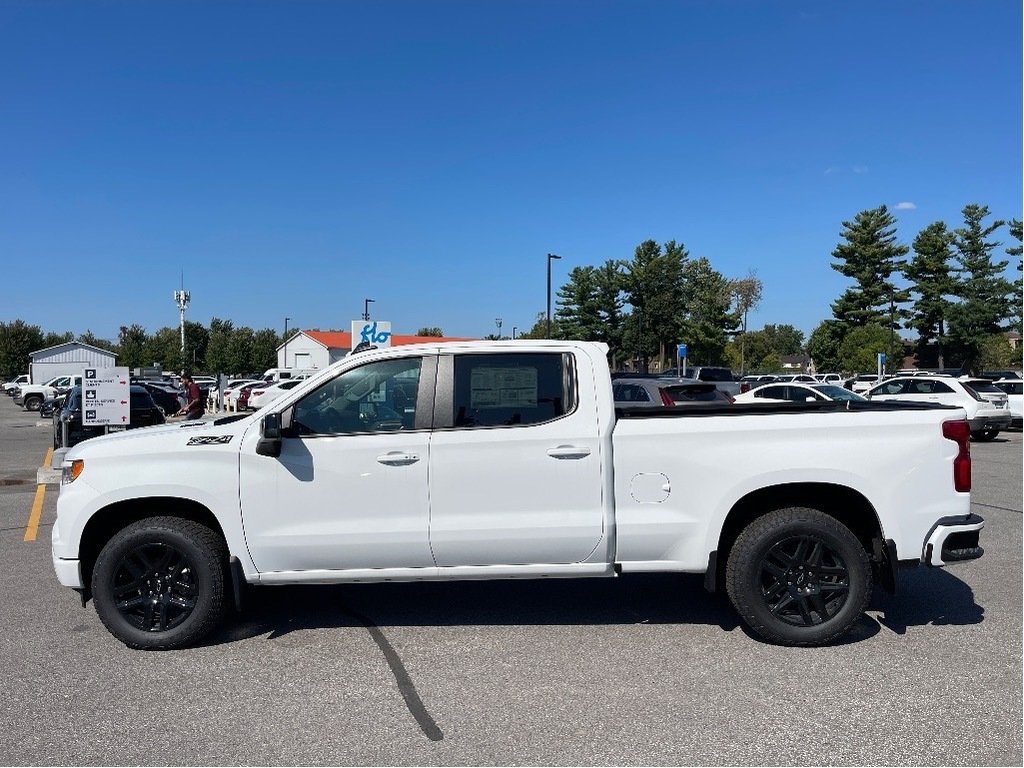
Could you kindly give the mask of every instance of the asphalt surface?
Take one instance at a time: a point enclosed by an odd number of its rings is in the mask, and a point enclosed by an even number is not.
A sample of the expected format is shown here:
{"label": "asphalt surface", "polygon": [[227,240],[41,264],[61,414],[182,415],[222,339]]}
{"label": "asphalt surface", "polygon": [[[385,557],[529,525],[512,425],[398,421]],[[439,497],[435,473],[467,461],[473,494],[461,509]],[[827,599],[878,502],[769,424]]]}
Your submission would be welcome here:
{"label": "asphalt surface", "polygon": [[[725,600],[703,592],[700,576],[634,576],[611,580],[283,587],[253,590],[245,613],[202,647],[166,653],[132,652],[113,639],[73,592],[58,586],[51,567],[49,541],[59,486],[34,484],[52,438],[48,425],[0,395],[0,660],[2,666],[0,764],[129,765],[290,764],[379,765],[838,765],[1022,765],[1022,433],[1006,433],[990,444],[974,444],[974,509],[986,518],[984,558],[947,569],[901,571],[897,597],[877,591],[856,630],[839,646],[791,650],[764,644],[743,631]],[[40,514],[32,541],[34,506]]]}

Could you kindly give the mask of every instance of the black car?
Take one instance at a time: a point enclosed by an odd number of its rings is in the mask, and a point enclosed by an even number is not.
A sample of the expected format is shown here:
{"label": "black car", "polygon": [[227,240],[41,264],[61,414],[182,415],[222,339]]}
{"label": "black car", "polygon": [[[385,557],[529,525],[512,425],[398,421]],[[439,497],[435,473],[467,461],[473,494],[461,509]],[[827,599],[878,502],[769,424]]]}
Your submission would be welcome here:
{"label": "black car", "polygon": [[[70,392],[62,409],[55,411],[53,415],[54,433],[53,443],[55,448],[71,447],[89,438],[104,434],[108,428],[103,426],[82,426],[82,387],[75,387]],[[137,385],[130,385],[130,415],[128,424],[109,427],[110,431],[156,425],[165,423],[164,414],[144,387]],[[65,424],[67,429],[67,440],[66,445],[63,438]]]}
{"label": "black car", "polygon": [[45,399],[41,404],[39,410],[39,416],[42,418],[51,417],[62,408],[67,395],[67,393],[62,393],[54,396],[54,397]]}
{"label": "black car", "polygon": [[140,380],[134,383],[146,389],[149,393],[158,407],[167,415],[172,415],[178,412],[184,403],[180,390],[172,385],[156,382]]}

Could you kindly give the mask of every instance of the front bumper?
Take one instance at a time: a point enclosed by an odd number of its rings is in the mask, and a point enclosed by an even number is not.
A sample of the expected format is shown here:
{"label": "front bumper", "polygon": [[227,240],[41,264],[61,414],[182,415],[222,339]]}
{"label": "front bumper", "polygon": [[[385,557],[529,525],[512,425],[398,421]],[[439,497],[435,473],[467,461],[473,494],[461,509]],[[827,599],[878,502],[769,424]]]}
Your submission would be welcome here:
{"label": "front bumper", "polygon": [[979,544],[980,532],[986,521],[975,513],[964,516],[946,517],[942,518],[934,524],[925,539],[921,559],[928,566],[943,566],[950,563],[980,558],[985,552]]}

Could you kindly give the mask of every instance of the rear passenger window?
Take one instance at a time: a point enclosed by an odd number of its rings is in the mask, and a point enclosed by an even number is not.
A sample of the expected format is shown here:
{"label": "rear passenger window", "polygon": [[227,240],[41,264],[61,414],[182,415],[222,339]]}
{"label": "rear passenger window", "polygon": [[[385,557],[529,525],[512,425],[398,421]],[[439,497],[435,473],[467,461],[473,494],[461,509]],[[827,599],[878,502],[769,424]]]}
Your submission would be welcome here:
{"label": "rear passenger window", "polygon": [[458,428],[528,425],[554,420],[570,412],[575,407],[571,356],[555,353],[510,353],[506,354],[460,355],[454,358],[454,412],[453,425]]}

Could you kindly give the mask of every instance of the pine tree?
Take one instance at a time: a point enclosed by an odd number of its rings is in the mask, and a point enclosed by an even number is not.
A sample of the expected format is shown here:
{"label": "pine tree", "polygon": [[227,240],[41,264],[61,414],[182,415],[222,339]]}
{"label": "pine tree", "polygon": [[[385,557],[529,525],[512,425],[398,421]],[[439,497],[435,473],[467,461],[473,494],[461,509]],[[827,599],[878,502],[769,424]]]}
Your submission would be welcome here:
{"label": "pine tree", "polygon": [[945,326],[951,303],[947,296],[953,292],[953,283],[950,271],[953,235],[941,220],[933,223],[920,232],[913,242],[914,258],[904,266],[904,275],[911,283],[911,289],[918,297],[914,303],[911,317],[905,326],[918,331],[917,356],[921,365],[931,345],[934,341],[937,345],[939,369],[945,367]]}
{"label": "pine tree", "polygon": [[896,244],[895,219],[888,211],[886,205],[876,209],[863,211],[857,214],[853,222],[844,221],[841,235],[846,242],[838,245],[831,255],[840,262],[831,264],[833,269],[856,281],[856,286],[847,289],[841,297],[831,305],[834,317],[849,327],[854,327],[875,324],[895,329],[898,321],[907,316],[907,311],[898,306],[909,300],[909,292],[897,288],[892,280],[893,274],[900,271],[903,257],[909,252],[908,246]]}
{"label": "pine tree", "polygon": [[[1022,300],[1024,296],[1024,283],[1020,276],[1014,283],[1015,290],[1011,303],[1011,326],[1019,333],[1024,333],[1024,316],[1024,308]],[[1017,269],[1018,273],[1024,272],[1024,260],[1022,256],[1024,250],[1021,246],[1022,236],[1022,223],[1020,219],[1014,219],[1009,222],[1009,229],[1011,236],[1017,240],[1017,245],[1005,250],[1008,255],[1017,257]]]}
{"label": "pine tree", "polygon": [[949,309],[949,336],[962,358],[964,366],[970,368],[975,366],[987,338],[1005,330],[1003,323],[1011,315],[1011,298],[1015,287],[1002,275],[1009,261],[993,261],[992,253],[1000,243],[987,239],[1006,223],[999,219],[984,227],[982,222],[989,214],[988,207],[970,203],[962,209],[966,226],[955,229],[953,239],[956,278],[954,292],[961,300]]}

